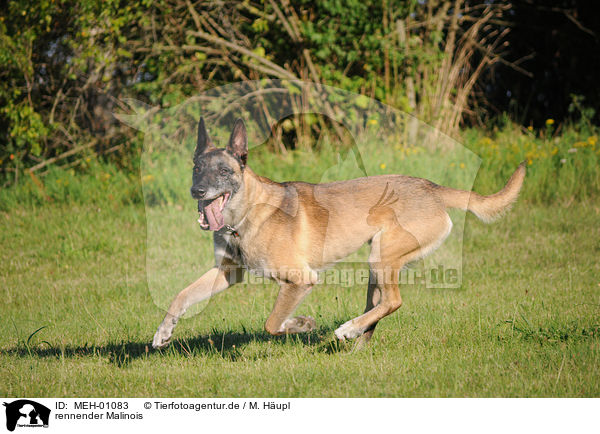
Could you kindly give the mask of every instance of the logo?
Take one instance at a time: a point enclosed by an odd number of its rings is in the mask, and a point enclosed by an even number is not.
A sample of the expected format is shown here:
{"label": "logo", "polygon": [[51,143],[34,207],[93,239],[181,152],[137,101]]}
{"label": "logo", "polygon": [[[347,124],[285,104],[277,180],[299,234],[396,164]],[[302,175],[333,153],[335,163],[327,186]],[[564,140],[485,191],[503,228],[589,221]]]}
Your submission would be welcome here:
{"label": "logo", "polygon": [[34,401],[22,399],[24,400],[17,400],[10,403],[2,403],[6,408],[6,426],[9,431],[14,431],[16,427],[48,427],[50,414],[50,409]]}

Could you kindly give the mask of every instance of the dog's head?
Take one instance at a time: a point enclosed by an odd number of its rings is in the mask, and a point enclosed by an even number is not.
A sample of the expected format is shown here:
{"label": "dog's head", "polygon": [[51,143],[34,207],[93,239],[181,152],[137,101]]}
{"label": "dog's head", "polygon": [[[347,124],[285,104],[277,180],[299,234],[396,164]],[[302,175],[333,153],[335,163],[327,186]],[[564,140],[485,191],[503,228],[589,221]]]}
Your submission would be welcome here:
{"label": "dog's head", "polygon": [[220,230],[224,225],[223,211],[232,197],[238,192],[243,182],[242,178],[248,154],[246,129],[244,123],[241,119],[236,120],[228,144],[225,148],[216,148],[209,137],[202,117],[198,126],[198,138],[193,160],[194,164],[191,192],[192,197],[198,201],[199,222],[202,229],[216,231]]}

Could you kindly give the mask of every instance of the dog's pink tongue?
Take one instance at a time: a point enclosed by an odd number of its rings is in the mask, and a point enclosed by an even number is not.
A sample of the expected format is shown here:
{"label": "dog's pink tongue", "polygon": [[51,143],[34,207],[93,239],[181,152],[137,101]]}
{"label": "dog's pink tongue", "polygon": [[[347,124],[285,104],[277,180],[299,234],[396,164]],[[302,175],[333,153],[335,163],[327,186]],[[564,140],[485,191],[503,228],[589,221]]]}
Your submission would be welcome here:
{"label": "dog's pink tongue", "polygon": [[210,204],[205,207],[205,212],[209,225],[209,229],[213,231],[217,231],[221,229],[224,225],[224,218],[221,212],[220,207],[220,199],[215,199]]}

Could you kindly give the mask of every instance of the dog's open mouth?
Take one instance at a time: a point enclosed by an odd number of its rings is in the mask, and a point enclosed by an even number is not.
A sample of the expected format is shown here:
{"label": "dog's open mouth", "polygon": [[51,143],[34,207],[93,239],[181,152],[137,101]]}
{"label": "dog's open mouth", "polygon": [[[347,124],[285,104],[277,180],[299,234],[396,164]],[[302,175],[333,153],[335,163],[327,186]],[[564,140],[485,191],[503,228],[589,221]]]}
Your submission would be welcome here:
{"label": "dog's open mouth", "polygon": [[222,213],[227,203],[231,193],[226,193],[211,200],[202,200],[198,201],[198,207],[199,217],[198,222],[203,230],[219,231],[224,225],[224,218]]}

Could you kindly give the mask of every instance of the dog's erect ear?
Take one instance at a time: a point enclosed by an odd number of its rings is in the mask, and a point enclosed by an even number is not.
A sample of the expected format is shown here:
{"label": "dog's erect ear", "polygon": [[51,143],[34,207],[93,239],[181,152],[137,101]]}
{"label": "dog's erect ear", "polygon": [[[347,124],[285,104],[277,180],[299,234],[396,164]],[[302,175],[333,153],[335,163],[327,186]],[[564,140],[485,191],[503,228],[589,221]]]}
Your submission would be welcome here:
{"label": "dog's erect ear", "polygon": [[194,155],[194,160],[198,157],[209,148],[213,146],[212,142],[209,136],[205,126],[202,116],[199,121],[198,127],[197,144],[196,149]]}
{"label": "dog's erect ear", "polygon": [[246,164],[248,152],[247,132],[243,120],[238,118],[235,122],[230,138],[229,142],[227,146],[227,150],[241,161],[242,166],[243,168]]}

